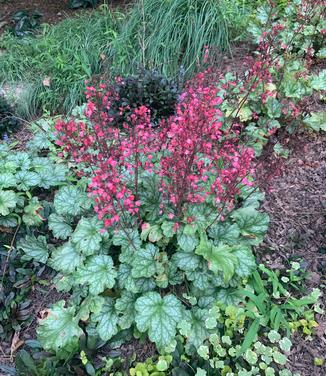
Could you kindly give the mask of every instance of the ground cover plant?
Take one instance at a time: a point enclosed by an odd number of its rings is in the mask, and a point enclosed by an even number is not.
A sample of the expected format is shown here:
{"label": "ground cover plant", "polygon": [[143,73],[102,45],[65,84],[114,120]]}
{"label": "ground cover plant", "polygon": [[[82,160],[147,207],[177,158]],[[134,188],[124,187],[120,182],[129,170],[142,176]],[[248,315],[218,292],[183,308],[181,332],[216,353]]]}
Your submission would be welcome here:
{"label": "ground cover plant", "polygon": [[40,133],[28,146],[27,151],[14,151],[14,145],[10,146],[6,143],[1,144],[0,148],[1,162],[0,202],[1,254],[1,286],[1,339],[5,341],[11,333],[11,326],[17,331],[31,319],[31,302],[28,298],[28,294],[36,280],[41,277],[45,267],[39,267],[38,263],[30,262],[28,258],[24,260],[20,252],[15,246],[17,236],[28,231],[35,226],[42,226],[49,210],[49,203],[46,198],[50,189],[61,185],[68,176],[68,170],[66,166],[55,164],[54,160],[45,156],[41,156],[37,153],[38,147],[47,147],[49,143]]}
{"label": "ground cover plant", "polygon": [[[141,106],[145,106],[151,114],[151,123],[153,127],[158,124],[160,120],[167,118],[175,113],[175,109],[180,95],[183,82],[183,77],[181,76],[176,80],[169,79],[155,70],[150,70],[140,69],[136,74],[124,77],[119,76],[109,82],[101,84],[101,90],[106,90],[105,97],[109,99],[107,106],[104,110],[108,115],[113,126],[122,128],[125,122],[127,122],[134,110]],[[87,94],[88,98],[92,96],[92,91]],[[89,111],[92,111],[91,103],[89,103]],[[101,97],[97,98],[101,103]]]}
{"label": "ground cover plant", "polygon": [[116,34],[117,23],[121,15],[113,13],[104,6],[95,12],[90,14],[83,14],[73,19],[67,19],[51,28],[44,26],[41,34],[34,37],[19,40],[7,32],[1,37],[0,48],[7,52],[0,55],[0,81],[11,84],[18,81],[22,81],[27,85],[33,86],[30,94],[34,99],[31,104],[35,107],[28,112],[36,113],[43,109],[53,111],[62,110],[69,113],[82,99],[85,79],[90,79],[92,75],[100,73],[105,59],[105,53]]}
{"label": "ground cover plant", "polygon": [[33,33],[40,25],[40,21],[42,17],[42,14],[36,11],[35,11],[30,14],[28,13],[30,12],[22,11],[18,11],[13,15],[12,20],[14,21],[15,25],[12,30],[15,36],[20,37],[22,37],[33,34]]}
{"label": "ground cover plant", "polygon": [[[269,226],[269,217],[262,208],[264,197],[258,186],[261,168],[256,158],[281,127],[290,133],[303,125],[317,131],[324,130],[323,113],[317,105],[317,112],[308,103],[313,95],[317,104],[323,102],[325,86],[324,72],[311,72],[313,62],[322,58],[323,47],[320,36],[324,29],[319,2],[297,1],[286,6],[267,4],[258,11],[249,28],[256,39],[258,47],[252,59],[245,60],[247,71],[237,76],[220,73],[209,60],[215,48],[205,47],[203,69],[181,85],[152,70],[143,70],[132,76],[120,75],[114,79],[87,82],[85,105],[74,110],[71,115],[34,123],[34,137],[20,150],[7,138],[1,143],[0,206],[2,284],[1,295],[1,336],[11,356],[24,345],[16,357],[16,368],[0,364],[1,371],[14,375],[86,375],[135,376],[279,375],[284,376],[297,375],[292,359],[292,333],[308,341],[323,332],[322,282],[315,289],[308,289],[310,275],[304,271],[300,260],[288,262],[288,269],[261,264],[260,248]],[[43,285],[57,292],[50,307],[34,307],[29,297]],[[36,324],[33,308],[39,313],[35,337],[23,337],[25,330]],[[323,367],[323,359],[314,354],[315,367]],[[286,151],[274,146],[274,154],[286,157]],[[138,356],[134,357],[123,350],[129,345]],[[150,348],[144,357],[140,356],[139,348]]]}

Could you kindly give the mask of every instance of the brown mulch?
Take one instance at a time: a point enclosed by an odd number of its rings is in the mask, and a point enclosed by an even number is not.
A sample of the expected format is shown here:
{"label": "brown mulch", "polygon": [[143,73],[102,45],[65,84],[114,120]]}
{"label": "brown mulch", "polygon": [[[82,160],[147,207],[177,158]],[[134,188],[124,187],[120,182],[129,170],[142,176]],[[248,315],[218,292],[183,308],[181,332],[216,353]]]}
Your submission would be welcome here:
{"label": "brown mulch", "polygon": [[[6,366],[13,367],[16,352],[24,348],[29,351],[29,348],[25,346],[25,342],[29,340],[34,340],[36,337],[36,329],[39,319],[43,317],[46,313],[46,309],[60,300],[67,299],[67,294],[59,292],[52,286],[46,286],[35,285],[28,298],[28,299],[32,301],[32,306],[29,308],[31,320],[28,325],[22,326],[22,330],[14,332],[13,334],[4,341],[0,341],[0,364]],[[10,376],[6,373],[2,373],[0,369],[0,376]],[[50,280],[50,277],[44,276],[44,280]]]}
{"label": "brown mulch", "polygon": [[[292,259],[300,262],[303,269],[309,273],[304,285],[307,294],[314,288],[320,288],[324,294],[322,298],[322,308],[326,309],[325,293],[326,237],[326,134],[301,132],[287,139],[282,134],[282,144],[286,143],[291,152],[289,158],[281,160],[272,154],[268,156],[264,155],[261,168],[266,170],[274,168],[274,178],[264,179],[261,183],[266,194],[262,209],[270,215],[270,224],[268,233],[259,252],[259,259],[272,269],[286,269]],[[289,358],[290,364],[293,372],[298,372],[303,376],[321,376],[326,374],[326,364],[322,367],[314,366],[314,358],[324,358],[326,353],[326,315],[316,315],[316,320],[319,325],[312,339],[305,338],[297,334],[293,338],[293,350]]]}

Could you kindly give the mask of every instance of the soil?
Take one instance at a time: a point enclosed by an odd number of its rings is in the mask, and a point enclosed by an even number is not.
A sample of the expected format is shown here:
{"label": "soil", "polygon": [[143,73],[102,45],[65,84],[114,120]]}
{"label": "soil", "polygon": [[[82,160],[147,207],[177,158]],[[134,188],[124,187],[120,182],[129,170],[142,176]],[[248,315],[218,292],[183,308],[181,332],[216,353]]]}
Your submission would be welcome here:
{"label": "soil", "polygon": [[[323,293],[321,306],[325,311],[326,307],[325,293],[326,294],[325,274],[326,266],[326,168],[326,135],[301,131],[287,139],[284,134],[279,134],[279,141],[286,145],[291,151],[289,158],[285,160],[267,152],[271,145],[267,146],[265,153],[262,157],[261,170],[274,172],[273,177],[268,178],[260,173],[260,184],[267,195],[261,209],[270,215],[270,224],[267,236],[258,251],[258,258],[271,269],[288,269],[290,260],[300,262],[301,268],[309,274],[304,287],[307,294],[314,288],[320,288]],[[288,358],[293,372],[298,372],[303,376],[313,375],[321,376],[326,374],[326,364],[322,367],[314,366],[314,358],[324,358],[326,351],[326,314],[320,314],[315,317],[319,325],[314,336],[310,338],[296,334],[293,338],[293,350]],[[274,139],[270,144],[278,141]]]}
{"label": "soil", "polygon": [[[12,20],[11,20],[14,13],[21,10],[33,12],[37,10],[43,15],[41,21],[43,23],[53,24],[61,21],[66,18],[74,16],[79,13],[86,11],[82,9],[69,9],[69,0],[0,0],[0,34],[9,26],[11,25]],[[100,0],[97,5],[107,4],[111,7],[125,6],[130,1],[124,0]],[[87,11],[92,11],[92,8],[87,8]]]}

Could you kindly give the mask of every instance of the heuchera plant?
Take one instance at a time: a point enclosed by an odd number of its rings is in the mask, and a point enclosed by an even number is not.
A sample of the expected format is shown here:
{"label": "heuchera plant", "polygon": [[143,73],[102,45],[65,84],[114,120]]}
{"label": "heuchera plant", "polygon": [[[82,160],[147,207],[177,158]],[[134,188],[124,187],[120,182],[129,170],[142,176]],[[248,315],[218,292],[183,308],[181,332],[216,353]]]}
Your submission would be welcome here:
{"label": "heuchera plant", "polygon": [[[56,126],[58,143],[62,148],[62,156],[69,156],[82,180],[88,180],[88,189],[97,217],[91,214],[83,193],[78,187],[61,187],[54,199],[54,211],[51,215],[49,226],[56,238],[69,241],[60,246],[45,252],[49,265],[58,271],[57,288],[73,292],[73,297],[67,308],[62,301],[53,306],[48,317],[39,324],[38,335],[45,349],[59,351],[76,346],[81,332],[80,321],[85,322],[89,330],[106,342],[121,332],[132,334],[135,329],[148,335],[161,351],[173,352],[178,322],[184,319],[198,334],[189,339],[188,345],[197,347],[210,335],[202,325],[209,308],[216,301],[233,301],[228,295],[228,287],[237,285],[257,267],[250,246],[260,243],[268,225],[268,216],[257,211],[262,196],[251,185],[253,150],[240,146],[236,130],[223,130],[221,106],[222,100],[218,95],[218,89],[210,80],[210,72],[202,72],[187,84],[176,107],[175,114],[152,127],[150,111],[144,106],[135,108],[121,127],[117,127],[110,115],[110,98],[104,85],[87,89],[88,104],[85,111],[86,121],[59,121]],[[57,337],[48,333],[59,333],[65,325],[65,335]]]}
{"label": "heuchera plant", "polygon": [[114,225],[122,226],[141,225],[145,219],[142,207],[142,198],[145,180],[153,177],[159,193],[159,216],[164,215],[175,223],[175,229],[179,226],[178,222],[184,218],[190,223],[196,219],[187,215],[187,208],[192,204],[210,203],[217,216],[221,212],[232,208],[241,185],[250,185],[248,178],[251,172],[251,161],[254,153],[251,149],[240,146],[237,139],[222,130],[222,114],[219,108],[222,102],[216,86],[205,82],[205,72],[197,75],[193,81],[189,83],[177,106],[175,115],[166,120],[162,120],[157,130],[152,127],[150,112],[144,105],[135,109],[124,123],[122,130],[114,126],[114,119],[110,117],[111,98],[102,84],[99,91],[92,87],[88,87],[87,96],[89,100],[86,111],[90,123],[71,121],[67,123],[61,121],[55,126],[59,136],[58,144],[80,165],[85,167],[79,172],[90,177],[89,191],[95,200],[95,210],[106,227]]}

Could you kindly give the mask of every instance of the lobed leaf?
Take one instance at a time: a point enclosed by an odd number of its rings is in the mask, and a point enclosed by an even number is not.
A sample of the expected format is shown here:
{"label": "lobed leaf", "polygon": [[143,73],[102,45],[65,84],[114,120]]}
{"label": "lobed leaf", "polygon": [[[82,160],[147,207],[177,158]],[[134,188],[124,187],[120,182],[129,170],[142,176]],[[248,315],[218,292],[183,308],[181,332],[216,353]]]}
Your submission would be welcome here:
{"label": "lobed leaf", "polygon": [[27,259],[34,259],[34,260],[45,264],[47,262],[49,255],[49,251],[47,243],[46,238],[45,236],[38,236],[37,238],[33,235],[27,235],[25,238],[20,240],[17,245],[17,248],[22,249],[26,255]]}
{"label": "lobed leaf", "polygon": [[87,261],[85,265],[78,268],[75,277],[77,283],[84,284],[88,284],[90,294],[96,295],[101,293],[107,288],[112,288],[115,284],[115,280],[117,276],[117,273],[113,265],[113,261],[111,257],[107,255],[99,255],[95,256],[91,256]]}
{"label": "lobed leaf", "polygon": [[163,298],[156,292],[148,292],[148,293],[137,299],[135,306],[137,313],[135,318],[138,330],[142,332],[148,331],[149,338],[160,348],[169,345],[172,340],[175,338],[177,323],[182,320],[183,314],[183,309],[179,300],[173,295],[168,294]]}
{"label": "lobed leaf", "polygon": [[39,322],[39,325],[37,331],[38,338],[45,350],[54,351],[58,351],[64,348],[66,349],[71,348],[76,349],[80,335],[84,332],[82,330],[78,324],[78,319],[75,314],[75,307],[64,308],[65,302],[62,300],[52,306],[48,313],[47,317]]}

